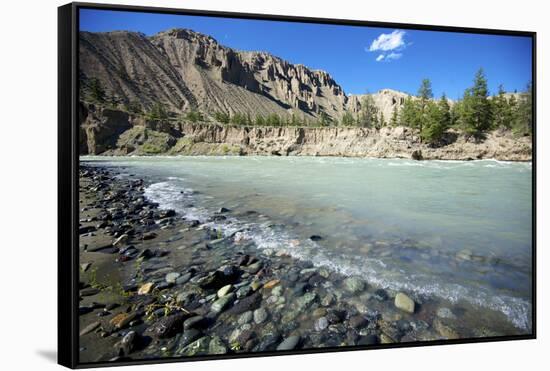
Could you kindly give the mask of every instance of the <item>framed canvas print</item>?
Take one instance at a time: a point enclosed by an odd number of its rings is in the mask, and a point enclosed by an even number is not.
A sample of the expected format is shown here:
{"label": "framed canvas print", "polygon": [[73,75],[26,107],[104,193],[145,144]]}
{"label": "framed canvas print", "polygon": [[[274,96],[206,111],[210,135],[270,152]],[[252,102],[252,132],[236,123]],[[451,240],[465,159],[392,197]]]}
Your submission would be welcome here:
{"label": "framed canvas print", "polygon": [[74,3],[59,7],[59,363],[72,368],[293,354],[535,338],[535,105],[536,101],[535,32],[531,32],[156,8]]}

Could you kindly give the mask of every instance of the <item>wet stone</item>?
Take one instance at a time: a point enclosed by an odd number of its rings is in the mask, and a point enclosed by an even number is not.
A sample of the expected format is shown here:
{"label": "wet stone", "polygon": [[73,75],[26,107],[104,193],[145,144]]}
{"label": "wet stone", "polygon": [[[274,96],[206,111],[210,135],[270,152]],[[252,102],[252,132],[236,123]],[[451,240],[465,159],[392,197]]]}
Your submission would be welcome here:
{"label": "wet stone", "polygon": [[266,321],[268,316],[268,315],[267,311],[263,308],[258,308],[260,309],[255,310],[253,315],[254,317],[254,321],[256,324],[260,324]]}
{"label": "wet stone", "polygon": [[291,350],[295,349],[298,344],[300,341],[300,336],[290,336],[283,340],[276,348],[278,351]]}
{"label": "wet stone", "polygon": [[326,317],[320,317],[315,323],[314,327],[316,331],[320,331],[325,330],[328,326],[329,325],[328,321]]}

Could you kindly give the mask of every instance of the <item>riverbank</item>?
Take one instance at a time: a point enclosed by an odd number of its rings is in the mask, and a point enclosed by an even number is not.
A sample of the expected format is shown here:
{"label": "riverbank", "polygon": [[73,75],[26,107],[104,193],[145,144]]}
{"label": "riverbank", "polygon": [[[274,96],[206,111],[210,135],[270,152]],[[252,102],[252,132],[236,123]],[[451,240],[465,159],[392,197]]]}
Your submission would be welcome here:
{"label": "riverbank", "polygon": [[[185,219],[173,210],[161,209],[144,195],[152,180],[134,177],[130,168],[82,165],[80,175],[80,262],[81,266],[80,353],[82,362],[166,357],[298,349],[507,335],[524,333],[509,323],[502,313],[473,307],[461,302],[455,303],[384,289],[355,276],[348,277],[307,261],[295,259],[279,250],[258,250],[254,243],[237,232],[227,233],[195,219]],[[256,211],[221,208],[208,218],[213,221],[246,216],[269,222],[269,217]],[[311,235],[312,240],[324,237],[319,234]]]}
{"label": "riverbank", "polygon": [[448,130],[439,146],[431,146],[421,142],[417,132],[407,127],[384,127],[380,129],[353,127],[267,127],[224,125],[212,123],[198,123],[167,121],[161,122],[153,121],[118,110],[81,105],[80,126],[80,154],[111,155],[230,155],[301,156],[322,156],[419,159],[434,160],[466,160],[493,159],[501,161],[532,161],[532,137],[519,137],[508,131],[495,131],[488,133],[481,141],[475,141],[454,130]]}

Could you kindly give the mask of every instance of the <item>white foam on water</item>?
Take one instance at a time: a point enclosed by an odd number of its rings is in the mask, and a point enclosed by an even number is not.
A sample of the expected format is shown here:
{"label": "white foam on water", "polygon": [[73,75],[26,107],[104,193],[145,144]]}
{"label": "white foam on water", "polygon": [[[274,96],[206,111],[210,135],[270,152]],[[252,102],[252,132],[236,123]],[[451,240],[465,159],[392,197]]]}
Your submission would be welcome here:
{"label": "white foam on water", "polygon": [[296,259],[310,261],[314,266],[327,268],[347,276],[358,276],[375,286],[396,291],[405,291],[422,296],[442,298],[454,303],[465,300],[477,306],[487,308],[504,313],[515,326],[524,330],[531,330],[531,305],[527,300],[507,295],[496,295],[481,287],[469,287],[451,282],[442,282],[440,278],[424,274],[407,273],[399,269],[392,269],[383,260],[359,256],[342,256],[341,252],[332,252],[322,247],[314,241],[301,239],[292,234],[288,229],[273,227],[270,222],[249,222],[230,216],[224,221],[208,221],[214,212],[203,207],[195,206],[191,207],[185,206],[195,199],[193,189],[183,187],[183,178],[171,177],[167,181],[155,183],[146,188],[145,195],[148,199],[159,204],[160,209],[173,209],[186,218],[198,220],[206,226],[219,230],[226,236],[235,235],[240,239],[250,240],[261,250],[281,251]]}

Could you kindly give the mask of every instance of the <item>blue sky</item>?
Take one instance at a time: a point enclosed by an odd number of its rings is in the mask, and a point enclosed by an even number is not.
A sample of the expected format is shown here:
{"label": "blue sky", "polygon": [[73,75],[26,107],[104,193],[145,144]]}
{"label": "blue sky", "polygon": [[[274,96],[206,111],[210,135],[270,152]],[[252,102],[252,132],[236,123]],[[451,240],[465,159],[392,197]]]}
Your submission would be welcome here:
{"label": "blue sky", "polygon": [[390,88],[415,94],[423,78],[431,78],[434,95],[439,96],[444,92],[451,98],[455,99],[461,96],[465,88],[471,85],[475,72],[482,66],[488,78],[490,91],[495,93],[499,84],[503,84],[507,91],[522,90],[531,79],[531,39],[526,37],[472,34],[365,27],[252,20],[116,11],[81,9],[79,29],[87,31],[131,30],[150,35],[171,28],[187,28],[210,35],[223,45],[242,50],[263,50],[294,63],[300,63],[312,68],[325,70],[339,83],[347,94],[361,94],[367,91],[375,92],[383,88]]}

